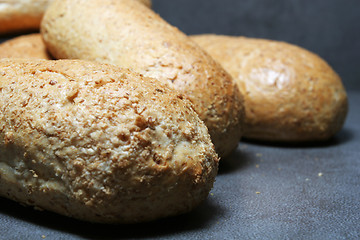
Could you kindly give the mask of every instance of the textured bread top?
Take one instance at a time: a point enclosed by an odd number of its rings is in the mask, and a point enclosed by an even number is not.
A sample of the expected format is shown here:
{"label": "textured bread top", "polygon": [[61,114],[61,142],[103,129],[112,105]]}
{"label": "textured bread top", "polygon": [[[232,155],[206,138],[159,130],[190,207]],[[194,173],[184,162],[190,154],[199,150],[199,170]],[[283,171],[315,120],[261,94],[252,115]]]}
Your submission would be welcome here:
{"label": "textured bread top", "polygon": [[0,58],[22,58],[41,59],[45,59],[49,60],[52,59],[48,52],[40,34],[28,34],[30,35],[25,35],[14,38],[4,42],[0,44]]}
{"label": "textured bread top", "polygon": [[191,37],[225,67],[224,68],[233,76],[244,96],[246,115],[244,137],[267,140],[298,141],[325,140],[334,135],[342,126],[346,117],[348,106],[346,93],[340,78],[328,64],[317,55],[297,46],[283,42],[260,39],[214,35],[209,34]]}
{"label": "textured bread top", "polygon": [[131,68],[144,75],[158,79],[187,96],[193,103],[195,109],[208,128],[216,148],[220,155],[224,156],[236,147],[241,136],[243,115],[242,97],[237,87],[229,74],[203,50],[183,33],[169,24],[151,10],[135,1],[127,0],[62,0],[54,2],[45,14],[41,29],[44,40],[50,52],[57,58],[68,58],[92,60]]}
{"label": "textured bread top", "polygon": [[[215,179],[218,159],[205,126],[186,99],[154,79],[146,78],[130,71],[109,65],[73,60],[45,61],[36,60],[0,59],[0,157],[1,172],[0,186],[15,184],[23,185],[27,203],[31,204],[66,215],[89,221],[119,223],[145,221],[189,211],[205,199]],[[14,198],[24,202],[20,191],[15,191]]]}

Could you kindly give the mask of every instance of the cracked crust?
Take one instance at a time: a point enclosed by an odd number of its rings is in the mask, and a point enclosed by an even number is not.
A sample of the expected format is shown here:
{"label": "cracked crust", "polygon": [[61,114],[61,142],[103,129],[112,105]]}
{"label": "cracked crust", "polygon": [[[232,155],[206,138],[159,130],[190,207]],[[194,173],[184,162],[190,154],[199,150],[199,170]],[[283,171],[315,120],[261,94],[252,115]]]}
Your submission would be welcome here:
{"label": "cracked crust", "polygon": [[150,9],[143,6],[135,1],[125,0],[61,0],[55,2],[48,10],[44,17],[41,28],[41,32],[45,42],[51,54],[57,58],[70,58],[91,60],[108,63],[131,68],[145,76],[156,78],[185,95],[192,101],[195,109],[208,128],[213,142],[221,158],[227,156],[237,145],[242,133],[242,124],[244,111],[240,92],[229,74],[202,49],[176,28],[170,25]]}
{"label": "cracked crust", "polygon": [[[25,31],[38,30],[44,13],[48,6],[53,0],[0,0],[0,34],[4,34]],[[137,0],[147,6],[151,8],[151,0]]]}
{"label": "cracked crust", "polygon": [[52,58],[48,52],[40,34],[36,33],[34,34],[30,34],[17,37],[6,41],[0,44],[0,58],[21,58],[40,59],[51,60]]}
{"label": "cracked crust", "polygon": [[330,138],[341,129],[345,121],[348,109],[347,95],[340,78],[328,64],[318,56],[302,48],[287,43],[262,39],[205,34],[205,35],[191,36],[193,40],[206,50],[215,59],[220,62],[236,81],[244,97],[246,114],[244,130],[244,137],[257,140],[276,141],[291,141],[295,142],[325,140]]}
{"label": "cracked crust", "polygon": [[128,70],[104,64],[99,64],[77,60],[59,60],[55,61],[10,59],[0,59],[0,195],[20,202],[68,216],[92,222],[113,223],[129,223],[146,221],[190,211],[206,198],[213,184],[217,171],[218,159],[205,126],[194,111],[189,102],[180,95],[154,79],[145,78]]}

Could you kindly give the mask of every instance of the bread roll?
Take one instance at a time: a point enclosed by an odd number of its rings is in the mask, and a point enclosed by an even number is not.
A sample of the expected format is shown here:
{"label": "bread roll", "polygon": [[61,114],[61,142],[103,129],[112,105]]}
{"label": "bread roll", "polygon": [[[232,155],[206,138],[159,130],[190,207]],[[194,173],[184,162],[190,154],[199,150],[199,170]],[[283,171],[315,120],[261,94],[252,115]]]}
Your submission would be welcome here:
{"label": "bread roll", "polygon": [[[25,31],[38,30],[39,28],[42,17],[48,5],[52,0],[0,0],[0,34],[12,33],[14,32]],[[149,7],[151,7],[151,0],[137,0],[143,3]]]}
{"label": "bread roll", "polygon": [[302,48],[283,42],[260,39],[214,35],[200,35],[191,37],[213,57],[220,62],[223,66],[234,78],[244,96],[246,113],[244,137],[257,140],[295,142],[325,140],[331,137],[342,128],[347,114],[348,107],[347,96],[340,78],[328,64],[318,56]]}
{"label": "bread roll", "polygon": [[20,58],[41,59],[45,59],[50,60],[52,58],[48,52],[40,34],[35,32],[34,34],[30,34],[17,37],[6,41],[0,44],[0,58]]}
{"label": "bread roll", "polygon": [[48,5],[51,0],[0,0],[0,34],[13,33],[13,32],[34,30],[38,29],[44,12]]}
{"label": "bread roll", "polygon": [[84,59],[114,64],[125,67],[131,68],[145,76],[153,77],[165,83],[172,88],[186,95],[192,102],[196,111],[207,126],[213,142],[220,156],[225,157],[236,147],[241,136],[242,129],[243,113],[242,97],[230,75],[216,62],[196,44],[180,31],[166,22],[151,10],[135,1],[127,0],[60,0],[54,2],[45,14],[41,29],[45,43],[53,56],[57,58],[63,58]]}
{"label": "bread roll", "polygon": [[129,223],[146,221],[190,211],[206,198],[213,184],[217,171],[218,159],[205,126],[186,99],[156,80],[147,78],[133,72],[110,65],[100,64],[75,60],[42,60],[0,59],[0,195],[23,203],[86,221],[105,223]]}

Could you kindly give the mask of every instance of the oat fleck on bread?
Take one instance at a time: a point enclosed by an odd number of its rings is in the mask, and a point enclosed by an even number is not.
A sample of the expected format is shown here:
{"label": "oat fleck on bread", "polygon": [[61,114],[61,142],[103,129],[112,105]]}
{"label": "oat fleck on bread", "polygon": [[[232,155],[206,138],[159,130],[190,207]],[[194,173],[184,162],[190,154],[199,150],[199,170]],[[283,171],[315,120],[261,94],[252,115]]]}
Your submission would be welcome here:
{"label": "oat fleck on bread", "polygon": [[347,94],[339,76],[324,60],[317,55],[300,47],[288,43],[263,39],[257,39],[242,37],[207,34],[191,37],[223,66],[234,78],[243,94],[246,113],[244,128],[244,137],[256,140],[292,142],[317,141],[326,140],[335,135],[342,127],[345,121],[348,109]]}
{"label": "oat fleck on bread", "polygon": [[59,0],[50,6],[44,16],[41,28],[41,32],[46,45],[53,56],[57,58],[83,59],[109,63],[125,67],[131,68],[145,76],[156,78],[184,94],[193,102],[195,109],[208,128],[213,142],[220,156],[225,157],[237,146],[241,136],[244,111],[241,93],[230,75],[215,61],[195,43],[188,38],[185,34],[169,24],[150,9],[135,1],[127,0]]}
{"label": "oat fleck on bread", "polygon": [[27,204],[86,221],[106,223],[129,223],[147,221],[190,211],[206,198],[213,184],[217,172],[218,158],[205,125],[194,111],[189,101],[156,80],[143,77],[136,73],[110,65],[74,60],[40,60],[0,59],[0,195]]}

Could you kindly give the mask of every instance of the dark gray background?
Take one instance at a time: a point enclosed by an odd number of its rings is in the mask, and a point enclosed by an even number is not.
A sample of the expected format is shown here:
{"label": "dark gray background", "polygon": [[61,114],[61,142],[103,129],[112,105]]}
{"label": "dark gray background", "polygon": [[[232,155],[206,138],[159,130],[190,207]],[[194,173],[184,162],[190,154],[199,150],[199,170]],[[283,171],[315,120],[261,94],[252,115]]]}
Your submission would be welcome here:
{"label": "dark gray background", "polygon": [[188,34],[213,33],[231,35],[239,35],[285,41],[294,44],[298,45],[318,54],[327,61],[342,78],[346,88],[350,90],[360,90],[360,0],[233,0],[153,0],[153,9],[171,24]]}

